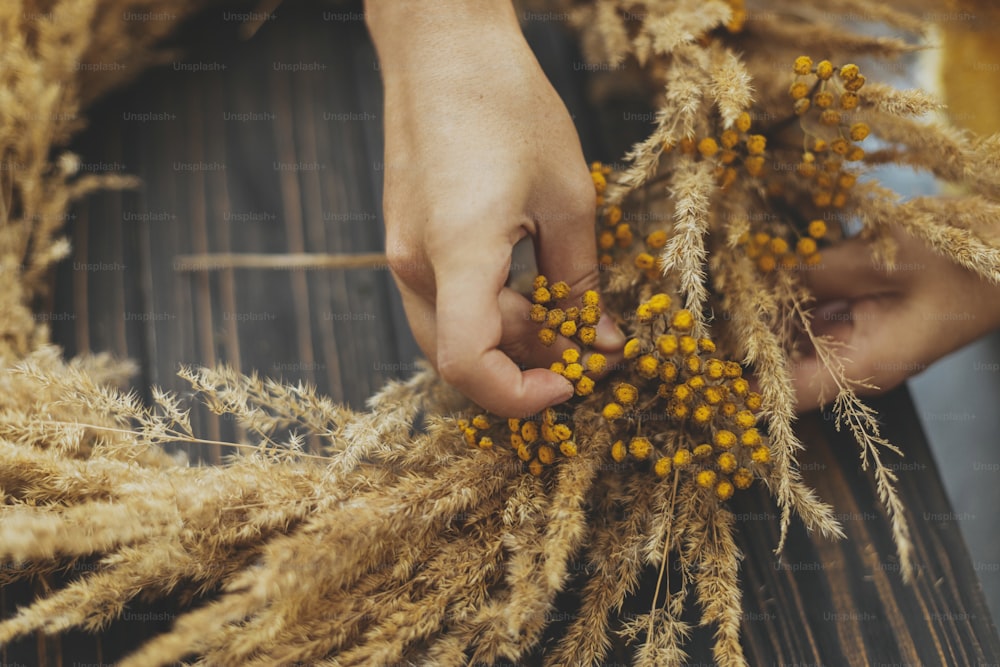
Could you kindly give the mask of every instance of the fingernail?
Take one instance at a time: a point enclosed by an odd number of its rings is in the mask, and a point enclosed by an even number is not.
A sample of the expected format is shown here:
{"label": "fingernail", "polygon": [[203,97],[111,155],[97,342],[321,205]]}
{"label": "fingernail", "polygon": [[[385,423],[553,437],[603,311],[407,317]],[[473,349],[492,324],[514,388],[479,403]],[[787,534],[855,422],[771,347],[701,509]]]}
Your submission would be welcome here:
{"label": "fingernail", "polygon": [[602,316],[596,328],[596,335],[595,346],[601,349],[608,350],[616,350],[622,348],[625,344],[626,340],[626,336],[614,321],[610,317]]}

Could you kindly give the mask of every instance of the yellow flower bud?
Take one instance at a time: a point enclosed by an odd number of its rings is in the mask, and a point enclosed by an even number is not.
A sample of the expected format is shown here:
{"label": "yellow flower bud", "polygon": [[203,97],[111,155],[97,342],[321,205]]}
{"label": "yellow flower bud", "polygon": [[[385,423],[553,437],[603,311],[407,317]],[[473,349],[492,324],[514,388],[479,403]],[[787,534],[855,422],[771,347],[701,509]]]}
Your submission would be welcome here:
{"label": "yellow flower bud", "polygon": [[548,311],[546,307],[540,304],[533,304],[530,310],[529,316],[531,320],[537,323],[541,323],[546,321]]}
{"label": "yellow flower bud", "polygon": [[714,486],[717,478],[717,476],[715,472],[711,470],[701,470],[696,477],[696,481],[698,485],[704,488],[710,488]]}
{"label": "yellow flower bud", "polygon": [[722,480],[715,487],[716,496],[723,501],[727,500],[734,494],[734,484],[727,480]]}
{"label": "yellow flower bud", "polygon": [[732,453],[724,452],[717,457],[717,463],[720,470],[726,473],[731,473],[737,469],[737,462],[736,458]]}
{"label": "yellow flower bud", "polygon": [[712,420],[713,414],[711,408],[705,404],[701,404],[694,409],[692,413],[692,419],[698,424],[703,425],[707,424]]}
{"label": "yellow flower bud", "polygon": [[560,281],[553,284],[550,289],[552,297],[558,300],[566,298],[570,294],[570,289],[567,283],[563,281]]}
{"label": "yellow flower bud", "polygon": [[728,430],[717,430],[714,436],[715,445],[724,449],[728,449],[734,446],[737,440],[735,434]]}
{"label": "yellow flower bud", "polygon": [[639,339],[634,338],[628,340],[625,345],[623,352],[626,359],[632,359],[639,355],[641,351],[641,344]]}
{"label": "yellow flower bud", "polygon": [[565,378],[573,382],[574,382],[582,378],[584,370],[582,365],[578,363],[572,363],[567,365],[562,374]]}
{"label": "yellow flower bud", "polygon": [[678,449],[672,457],[672,462],[675,467],[681,467],[691,464],[692,456],[690,451],[686,449]]}
{"label": "yellow flower bud", "polygon": [[690,331],[694,325],[694,318],[690,310],[685,309],[681,309],[675,312],[671,320],[671,326],[674,330],[684,332]]}
{"label": "yellow flower bud", "polygon": [[733,476],[733,481],[736,487],[742,490],[749,488],[752,484],[753,478],[751,471],[746,468],[739,468]]}
{"label": "yellow flower bud", "polygon": [[579,453],[576,444],[572,441],[568,440],[561,443],[559,447],[562,454],[566,457],[570,458],[575,456]]}
{"label": "yellow flower bud", "polygon": [[578,380],[575,386],[576,394],[580,396],[587,396],[592,394],[595,386],[594,382],[591,378],[584,376]]}
{"label": "yellow flower bud", "polygon": [[654,250],[663,248],[667,241],[667,233],[661,230],[650,232],[646,239],[646,244],[649,248]]}
{"label": "yellow flower bud", "polygon": [[701,155],[706,158],[713,157],[718,152],[719,148],[718,144],[713,138],[707,137],[701,140],[698,144],[698,150]]}
{"label": "yellow flower bud", "polygon": [[541,445],[538,449],[537,457],[540,462],[546,465],[550,465],[554,461],[555,455],[554,449],[548,445]]}
{"label": "yellow flower bud", "polygon": [[746,145],[748,152],[752,155],[758,155],[763,153],[766,147],[766,138],[762,135],[757,134],[755,135],[750,135],[747,139]]}
{"label": "yellow flower bud", "polygon": [[529,464],[529,471],[532,475],[536,477],[541,475],[543,471],[543,464],[537,459],[533,459]]}
{"label": "yellow flower bud", "polygon": [[545,287],[541,287],[534,290],[532,297],[534,302],[539,304],[543,304],[549,302],[552,298],[549,290]]}
{"label": "yellow flower bud", "polygon": [[735,127],[741,132],[746,132],[750,129],[751,125],[751,118],[748,112],[742,112],[737,118],[735,122]]}
{"label": "yellow flower bud", "polygon": [[648,303],[653,312],[657,314],[660,314],[666,311],[671,306],[671,299],[667,294],[661,293],[654,294],[649,300]]}
{"label": "yellow flower bud", "polygon": [[551,329],[544,328],[546,329],[541,329],[538,333],[538,337],[542,344],[548,346],[552,344],[555,340],[556,336],[555,332]]}
{"label": "yellow flower bud", "polygon": [[627,448],[622,440],[618,440],[613,445],[611,451],[612,458],[617,462],[622,462],[626,458],[627,452]]}
{"label": "yellow flower bud", "polygon": [[641,437],[633,437],[629,444],[629,452],[637,459],[642,460],[647,459],[652,450],[652,444],[647,438]]}
{"label": "yellow flower bud", "polygon": [[658,366],[658,362],[656,358],[650,355],[644,355],[638,359],[636,366],[636,370],[643,378],[651,379],[657,376]]}
{"label": "yellow flower bud", "polygon": [[663,457],[658,460],[654,466],[654,471],[657,476],[663,478],[670,474],[672,470],[672,463],[671,459],[667,457]]}
{"label": "yellow flower bud", "polygon": [[833,74],[834,70],[832,63],[827,60],[821,60],[816,67],[816,75],[821,80],[829,80]]}
{"label": "yellow flower bud", "polygon": [[807,56],[803,55],[796,58],[793,65],[793,71],[799,75],[807,75],[812,71],[813,61]]}
{"label": "yellow flower bud", "polygon": [[644,270],[649,270],[655,268],[655,259],[651,254],[644,252],[640,252],[635,258],[634,262],[637,268]]}
{"label": "yellow flower bud", "polygon": [[582,326],[578,332],[579,340],[585,345],[590,345],[594,343],[596,339],[596,328],[592,326]]}
{"label": "yellow flower bud", "polygon": [[759,446],[752,451],[751,458],[754,463],[763,464],[770,462],[770,454],[768,448],[765,446]]}
{"label": "yellow flower bud", "polygon": [[570,337],[577,333],[577,326],[575,322],[571,321],[565,321],[559,326],[559,330],[560,334],[566,337]]}
{"label": "yellow flower bud", "polygon": [[606,368],[607,360],[605,355],[596,352],[589,355],[586,360],[586,367],[589,372],[598,373],[602,372]]}
{"label": "yellow flower bud", "polygon": [[862,141],[870,134],[870,128],[865,122],[857,122],[850,126],[850,136],[853,141]]}
{"label": "yellow flower bud", "polygon": [[621,405],[612,402],[605,405],[602,411],[602,416],[608,421],[613,421],[622,418],[624,414],[624,410]]}

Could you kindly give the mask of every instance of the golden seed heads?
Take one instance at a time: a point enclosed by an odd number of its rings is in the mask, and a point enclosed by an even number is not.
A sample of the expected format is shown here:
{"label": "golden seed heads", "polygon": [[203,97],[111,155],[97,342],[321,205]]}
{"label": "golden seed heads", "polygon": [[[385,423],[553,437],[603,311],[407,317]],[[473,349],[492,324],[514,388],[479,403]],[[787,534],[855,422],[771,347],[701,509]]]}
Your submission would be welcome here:
{"label": "golden seed heads", "polygon": [[850,126],[850,136],[853,141],[863,141],[870,134],[870,128],[865,122],[857,122]]}
{"label": "golden seed heads", "polygon": [[724,376],[725,366],[719,359],[710,359],[705,365],[705,375],[709,378],[715,380],[721,379]]}
{"label": "golden seed heads", "polygon": [[647,237],[645,242],[648,247],[655,250],[663,248],[666,244],[667,240],[667,233],[661,230],[657,230],[650,233]]}
{"label": "golden seed heads", "polygon": [[533,422],[525,422],[521,428],[521,435],[525,443],[530,444],[534,443],[539,438],[539,432],[537,424]]}
{"label": "golden seed heads", "polygon": [[716,473],[712,470],[701,470],[696,477],[696,481],[698,485],[704,488],[711,488],[715,485],[717,477]]}
{"label": "golden seed heads", "polygon": [[834,126],[841,124],[841,113],[834,109],[825,109],[820,115],[820,122],[825,125]]}
{"label": "golden seed heads", "polygon": [[627,455],[627,448],[622,440],[618,440],[613,444],[611,452],[613,459],[617,462],[623,462]]}
{"label": "golden seed heads", "polygon": [[635,264],[639,269],[646,270],[652,270],[655,266],[655,259],[650,253],[642,252],[635,257]]}
{"label": "golden seed heads", "polygon": [[805,237],[798,240],[796,248],[796,251],[798,255],[805,257],[812,255],[817,251],[817,243],[811,238]]}
{"label": "golden seed heads", "polygon": [[622,212],[621,208],[615,205],[612,205],[607,208],[605,212],[605,224],[612,227],[618,224],[622,217]]}
{"label": "golden seed heads", "polygon": [[819,108],[826,109],[832,105],[833,101],[833,96],[830,92],[822,91],[816,94],[813,99],[813,104]]}
{"label": "golden seed heads", "polygon": [[668,476],[672,470],[672,460],[666,456],[658,460],[654,466],[654,471],[656,475],[662,478]]}
{"label": "golden seed heads", "polygon": [[647,459],[652,450],[652,444],[646,437],[633,437],[629,444],[629,452],[637,459],[642,460]]}
{"label": "golden seed heads", "polygon": [[799,75],[807,75],[812,72],[813,63],[812,59],[807,56],[803,55],[796,58],[793,67],[794,72]]}
{"label": "golden seed heads", "polygon": [[709,424],[713,417],[713,413],[711,407],[705,404],[701,404],[694,409],[692,413],[692,419],[697,423],[701,425]]}
{"label": "golden seed heads", "polygon": [[757,134],[755,135],[750,135],[747,139],[746,145],[748,152],[752,155],[759,155],[763,153],[766,147],[766,138],[762,135]]}
{"label": "golden seed heads", "polygon": [[715,445],[726,450],[732,447],[736,444],[736,437],[734,433],[728,430],[722,430],[716,431],[714,438]]}
{"label": "golden seed heads", "polygon": [[854,110],[859,104],[859,96],[855,93],[847,91],[840,96],[840,107],[844,110]]}
{"label": "golden seed heads", "polygon": [[746,410],[738,412],[735,416],[735,423],[742,429],[748,429],[754,426],[756,420],[752,412]]}
{"label": "golden seed heads", "polygon": [[851,80],[844,82],[844,87],[847,91],[852,92],[856,92],[861,89],[864,85],[866,81],[865,75],[859,75]]}
{"label": "golden seed heads", "polygon": [[689,450],[681,448],[674,453],[672,460],[673,466],[678,468],[686,466],[690,464],[692,460],[692,455]]}
{"label": "golden seed heads", "polygon": [[855,64],[846,64],[841,67],[839,73],[841,79],[846,82],[854,80],[860,75],[859,67]]}
{"label": "golden seed heads", "polygon": [[697,147],[699,152],[703,157],[708,158],[712,157],[717,154],[719,150],[719,146],[715,139],[707,137],[700,140]]}
{"label": "golden seed heads", "polygon": [[793,99],[797,100],[805,98],[809,92],[809,85],[804,82],[794,82],[789,90],[789,93]]}
{"label": "golden seed heads", "polygon": [[640,357],[636,365],[636,369],[639,375],[647,379],[651,379],[657,376],[658,366],[658,361],[653,355],[645,355]]}
{"label": "golden seed heads", "polygon": [[671,327],[677,331],[686,332],[691,330],[694,325],[694,318],[691,312],[686,309],[681,309],[676,311],[671,319]]}
{"label": "golden seed heads", "polygon": [[759,431],[755,428],[750,428],[741,434],[740,440],[743,445],[749,447],[759,445],[762,441]]}
{"label": "golden seed heads", "polygon": [[605,355],[598,353],[591,353],[586,361],[586,367],[589,372],[598,373],[602,372],[606,368],[607,362]]}
{"label": "golden seed heads", "polygon": [[620,383],[614,388],[613,393],[614,396],[617,401],[624,406],[629,406],[633,404],[637,401],[639,394],[638,389],[633,385],[626,383]]}
{"label": "golden seed heads", "polygon": [[717,457],[717,465],[722,472],[731,473],[737,469],[737,459],[731,452],[724,452]]}
{"label": "golden seed heads", "polygon": [[742,112],[737,118],[735,122],[736,128],[741,132],[746,132],[750,130],[751,124],[751,118],[748,112]]}
{"label": "golden seed heads", "polygon": [[678,340],[678,346],[681,352],[687,355],[693,354],[697,351],[698,344],[696,339],[688,335],[683,335]]}
{"label": "golden seed heads", "polygon": [[649,298],[648,305],[654,314],[661,314],[667,311],[671,304],[671,300],[669,296],[663,293],[658,293]]}

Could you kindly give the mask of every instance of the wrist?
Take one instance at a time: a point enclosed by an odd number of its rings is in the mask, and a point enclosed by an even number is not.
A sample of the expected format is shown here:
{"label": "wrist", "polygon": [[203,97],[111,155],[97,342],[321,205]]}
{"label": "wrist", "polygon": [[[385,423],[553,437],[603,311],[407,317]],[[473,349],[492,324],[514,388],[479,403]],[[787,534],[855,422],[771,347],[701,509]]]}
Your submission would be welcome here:
{"label": "wrist", "polygon": [[474,43],[481,40],[508,40],[512,38],[524,41],[511,0],[365,0],[366,22],[384,69],[403,62],[418,63],[424,58],[446,58],[448,49],[463,43]]}

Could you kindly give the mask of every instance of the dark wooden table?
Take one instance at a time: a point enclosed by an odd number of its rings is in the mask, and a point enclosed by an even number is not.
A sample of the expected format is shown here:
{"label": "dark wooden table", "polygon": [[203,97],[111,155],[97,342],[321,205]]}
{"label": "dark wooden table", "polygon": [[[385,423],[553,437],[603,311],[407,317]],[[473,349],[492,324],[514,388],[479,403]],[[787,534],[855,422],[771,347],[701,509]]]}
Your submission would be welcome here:
{"label": "dark wooden table", "polygon": [[[71,316],[53,319],[54,338],[70,353],[107,350],[140,362],[139,389],[153,383],[183,392],[185,386],[175,375],[179,364],[229,363],[244,371],[312,382],[335,398],[358,406],[388,379],[411,373],[418,351],[409,334],[395,289],[386,270],[178,272],[173,264],[177,255],[205,252],[378,252],[382,247],[381,191],[382,109],[377,63],[357,6],[288,4],[247,43],[238,39],[238,28],[220,9],[209,12],[181,30],[177,39],[187,49],[184,61],[147,73],[140,81],[102,101],[90,112],[91,126],[74,147],[92,171],[115,165],[144,179],[139,191],[98,194],[77,207],[68,226],[75,254],[58,269],[52,299],[40,309]],[[901,491],[912,524],[919,570],[914,586],[901,583],[885,514],[878,508],[872,478],[859,471],[857,449],[818,414],[803,419],[799,430],[809,447],[802,460],[807,480],[838,509],[849,539],[832,543],[810,535],[796,522],[781,562],[771,554],[777,540],[776,509],[765,495],[742,494],[737,501],[744,590],[744,642],[751,665],[996,665],[1000,659],[1000,642],[934,463],[905,390],[878,400],[888,436],[909,454],[898,466]],[[580,60],[572,41],[557,23],[535,22],[525,26],[542,62],[576,118],[588,159],[614,160],[645,129],[637,125],[610,134],[602,130],[618,108],[595,113],[586,102],[585,74],[565,65]],[[166,628],[168,621],[121,621],[99,639],[74,632],[59,639],[38,638],[0,649],[1,664],[71,664],[117,660],[144,637]],[[209,439],[234,437],[233,426],[201,411],[194,424]],[[691,645],[692,664],[710,664],[710,632],[699,629]],[[27,587],[3,590],[4,613],[33,594]],[[217,461],[218,450],[190,452]],[[643,111],[638,97],[630,110]]]}

